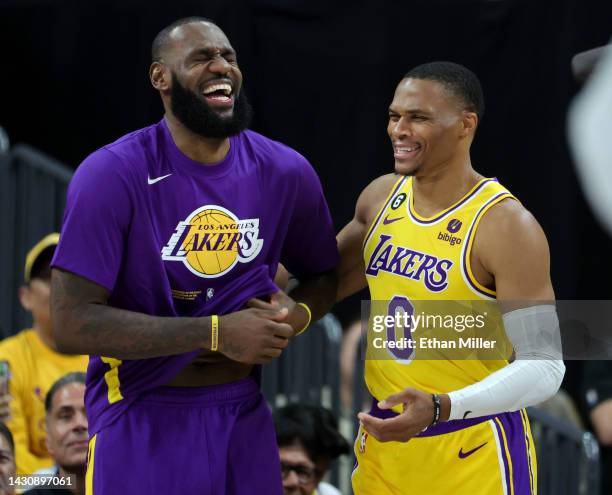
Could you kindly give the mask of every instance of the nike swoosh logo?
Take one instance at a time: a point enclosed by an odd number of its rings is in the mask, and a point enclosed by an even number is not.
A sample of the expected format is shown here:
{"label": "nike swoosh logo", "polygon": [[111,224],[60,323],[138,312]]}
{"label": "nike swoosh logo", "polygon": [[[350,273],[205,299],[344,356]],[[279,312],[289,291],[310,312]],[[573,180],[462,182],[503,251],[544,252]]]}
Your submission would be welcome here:
{"label": "nike swoosh logo", "polygon": [[458,457],[462,459],[466,458],[474,453],[478,450],[485,446],[488,442],[486,442],[481,445],[475,448],[464,453],[461,448],[458,454]]}
{"label": "nike swoosh logo", "polygon": [[156,183],[172,175],[173,174],[169,174],[162,176],[152,179],[148,176],[147,179],[148,184],[151,185]]}
{"label": "nike swoosh logo", "polygon": [[388,219],[388,214],[383,220],[383,224],[386,225],[387,225],[402,219],[404,217],[400,217],[392,219]]}

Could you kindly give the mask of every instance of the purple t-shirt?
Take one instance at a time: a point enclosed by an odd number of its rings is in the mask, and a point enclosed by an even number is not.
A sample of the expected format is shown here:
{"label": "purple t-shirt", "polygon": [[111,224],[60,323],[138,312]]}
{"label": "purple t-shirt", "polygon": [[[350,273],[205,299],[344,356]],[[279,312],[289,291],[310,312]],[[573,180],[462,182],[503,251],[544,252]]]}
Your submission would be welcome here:
{"label": "purple t-shirt", "polygon": [[[201,316],[230,313],[243,307],[250,298],[268,295],[278,290],[273,281],[279,260],[296,276],[320,273],[333,268],[339,261],[333,226],[317,175],[304,157],[286,146],[251,131],[245,131],[230,139],[230,150],[222,161],[213,165],[203,165],[188,158],[176,146],[164,120],[157,124],[129,134],[91,154],[78,168],[69,187],[61,236],[52,265],[88,279],[110,290],[109,305],[156,316]],[[142,392],[167,383],[200,352],[196,350],[190,353],[149,359],[120,361],[91,355],[87,377],[86,402],[92,435],[111,422]]]}

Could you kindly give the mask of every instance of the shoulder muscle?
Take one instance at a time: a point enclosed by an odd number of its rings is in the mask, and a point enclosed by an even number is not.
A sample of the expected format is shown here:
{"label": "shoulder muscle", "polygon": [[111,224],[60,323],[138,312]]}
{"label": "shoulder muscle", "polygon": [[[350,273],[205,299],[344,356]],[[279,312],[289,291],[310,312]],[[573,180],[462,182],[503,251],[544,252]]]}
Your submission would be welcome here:
{"label": "shoulder muscle", "polygon": [[498,299],[533,300],[553,300],[554,296],[550,279],[550,259],[548,242],[542,228],[532,214],[519,203],[513,200],[504,200],[490,209],[482,218],[475,241],[475,251],[484,268],[494,276]]}
{"label": "shoulder muscle", "polygon": [[355,218],[361,223],[365,224],[366,228],[370,226],[383,202],[390,192],[392,187],[399,179],[399,175],[391,173],[381,176],[371,182],[361,193],[357,201],[355,214]]}

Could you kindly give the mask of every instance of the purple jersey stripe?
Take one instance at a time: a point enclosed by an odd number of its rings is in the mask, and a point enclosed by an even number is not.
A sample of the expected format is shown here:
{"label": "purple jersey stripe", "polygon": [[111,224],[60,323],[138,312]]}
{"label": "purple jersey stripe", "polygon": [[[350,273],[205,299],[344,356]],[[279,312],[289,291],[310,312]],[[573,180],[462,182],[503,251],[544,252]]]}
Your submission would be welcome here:
{"label": "purple jersey stripe", "polygon": [[392,200],[395,195],[405,182],[407,177],[403,177],[405,178],[400,179],[396,186],[392,192],[388,197],[387,200],[382,207],[371,228],[363,243],[363,247],[365,250],[366,245],[373,233],[376,229],[381,218],[383,214],[386,210],[390,201]]}
{"label": "purple jersey stripe", "polygon": [[407,209],[410,216],[415,222],[421,225],[428,225],[436,222],[448,215],[460,207],[473,197],[486,185],[491,182],[497,182],[497,178],[493,178],[484,180],[473,190],[469,193],[461,200],[456,204],[449,209],[444,211],[432,218],[425,220],[421,220],[415,216],[412,210],[412,191],[408,203],[408,207]]}
{"label": "purple jersey stripe", "polygon": [[531,469],[527,445],[529,438],[524,426],[523,419],[520,410],[516,412],[504,415],[500,419],[506,438],[512,462],[513,472],[513,486],[515,494],[532,494]]}
{"label": "purple jersey stripe", "polygon": [[528,417],[526,412],[524,409],[520,411],[523,421],[523,426],[525,433],[526,448],[528,465],[529,470],[530,484],[531,489],[533,494],[534,488],[534,482],[535,484],[533,469],[531,453],[531,442],[530,435],[527,430],[526,425],[528,425]]}
{"label": "purple jersey stripe", "polygon": [[513,490],[511,485],[512,481],[510,474],[509,465],[509,460],[507,456],[506,451],[507,443],[499,423],[494,418],[493,423],[497,432],[497,433],[502,460],[504,468],[505,476],[506,493],[509,495],[513,494]]}

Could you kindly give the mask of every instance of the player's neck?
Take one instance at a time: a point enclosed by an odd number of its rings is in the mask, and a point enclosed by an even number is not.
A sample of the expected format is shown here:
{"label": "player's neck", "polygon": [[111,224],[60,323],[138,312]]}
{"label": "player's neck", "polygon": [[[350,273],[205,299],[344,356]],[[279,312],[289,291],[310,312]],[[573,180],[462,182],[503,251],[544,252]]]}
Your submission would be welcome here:
{"label": "player's neck", "polygon": [[225,158],[230,148],[230,142],[229,138],[207,138],[197,134],[186,127],[170,113],[166,113],[165,117],[168,128],[175,144],[183,154],[192,160],[202,163],[203,165],[216,164]]}
{"label": "player's neck", "polygon": [[417,213],[425,217],[431,217],[456,203],[483,177],[472,168],[469,157],[461,164],[449,164],[428,173],[418,174],[413,177],[413,188],[414,207]]}

